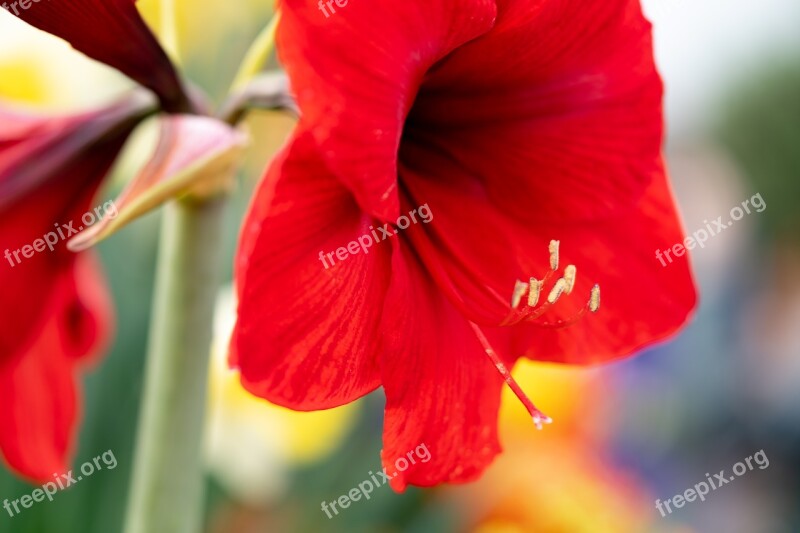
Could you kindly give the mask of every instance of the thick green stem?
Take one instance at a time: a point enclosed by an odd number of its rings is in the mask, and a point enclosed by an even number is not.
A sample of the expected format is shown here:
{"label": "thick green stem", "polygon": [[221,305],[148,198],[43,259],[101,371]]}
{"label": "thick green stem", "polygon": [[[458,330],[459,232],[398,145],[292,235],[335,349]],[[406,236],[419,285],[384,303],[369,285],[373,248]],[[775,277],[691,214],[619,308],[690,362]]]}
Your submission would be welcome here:
{"label": "thick green stem", "polygon": [[154,304],[137,441],[125,527],[125,533],[196,533],[200,531],[202,518],[203,480],[201,465],[201,449],[214,304],[220,276],[222,225],[226,198],[221,196],[210,200],[173,202],[165,208],[156,280]]}
{"label": "thick green stem", "polygon": [[244,88],[247,83],[257,75],[269,58],[275,46],[275,36],[278,24],[280,20],[280,12],[276,12],[267,25],[259,34],[246,53],[232,84],[230,93],[234,93]]}

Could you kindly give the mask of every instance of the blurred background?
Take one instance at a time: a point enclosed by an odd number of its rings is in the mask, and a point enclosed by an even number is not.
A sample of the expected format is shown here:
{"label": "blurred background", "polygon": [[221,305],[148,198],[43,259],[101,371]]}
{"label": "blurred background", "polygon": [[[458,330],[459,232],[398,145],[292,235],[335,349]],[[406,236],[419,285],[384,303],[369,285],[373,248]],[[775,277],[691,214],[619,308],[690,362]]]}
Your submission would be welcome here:
{"label": "blurred background", "polygon": [[[320,502],[333,501],[380,468],[382,398],[379,393],[345,408],[319,413],[293,413],[247,396],[224,364],[224,345],[234,317],[230,289],[220,290],[206,441],[208,533],[321,532],[618,533],[657,532],[797,533],[800,529],[800,196],[800,5],[796,0],[701,0],[697,2],[652,0],[644,6],[654,24],[658,61],[666,82],[669,137],[666,149],[679,202],[689,234],[759,193],[767,208],[748,215],[692,253],[703,301],[693,323],[680,336],[627,361],[589,370],[524,363],[514,373],[556,423],[539,433],[509,393],[501,412],[501,437],[506,453],[474,484],[394,494],[386,485],[329,520]],[[75,465],[111,449],[120,463],[12,518],[0,513],[0,531],[18,533],[106,533],[119,531],[127,493],[140,392],[155,261],[158,213],[146,217],[100,245],[118,308],[118,331],[112,352],[85,380],[85,411]],[[89,107],[113,98],[130,86],[122,76],[71,51],[64,43],[30,29],[0,10],[0,99],[35,109],[62,111]],[[242,54],[271,15],[267,1],[184,0],[180,4],[182,62],[191,79],[219,99],[228,88]],[[258,113],[247,119],[255,144],[229,217],[229,254],[233,254],[238,224],[261,168],[283,141],[293,122],[280,114]],[[666,500],[763,449],[770,466],[751,472],[662,518],[655,499]],[[153,140],[146,130],[131,143],[104,198],[112,198]],[[17,498],[33,490],[0,467],[0,498]],[[156,0],[141,0],[139,6],[157,31]]]}

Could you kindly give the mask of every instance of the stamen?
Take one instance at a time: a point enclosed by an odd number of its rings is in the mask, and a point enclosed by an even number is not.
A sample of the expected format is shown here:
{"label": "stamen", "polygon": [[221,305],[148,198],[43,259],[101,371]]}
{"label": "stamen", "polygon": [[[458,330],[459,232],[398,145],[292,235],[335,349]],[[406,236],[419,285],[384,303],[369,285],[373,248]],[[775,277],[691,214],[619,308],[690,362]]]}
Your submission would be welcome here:
{"label": "stamen", "polygon": [[561,295],[567,288],[567,283],[564,278],[560,278],[554,285],[549,294],[547,299],[550,304],[554,304],[558,300]]}
{"label": "stamen", "polygon": [[[550,280],[558,276],[557,270],[559,262],[560,240],[551,240],[549,245],[551,269],[547,271],[541,280],[530,276],[528,284],[517,279],[511,298],[512,309],[499,325],[506,326],[529,322],[541,327],[556,328],[562,328],[570,326],[578,321],[588,312],[596,313],[600,306],[600,285],[595,285],[591,290],[590,298],[582,308],[570,317],[561,318],[564,313],[559,313],[559,318],[552,322],[541,320],[543,316],[547,314],[564,294],[570,295],[576,287],[577,267],[573,264],[569,264],[564,268],[563,277],[559,278],[551,285]],[[542,295],[546,287],[550,287],[547,297],[542,303]]]}
{"label": "stamen", "polygon": [[550,266],[553,271],[557,270],[559,265],[559,249],[560,241],[556,240],[551,240],[549,245],[550,259]]}
{"label": "stamen", "polygon": [[491,346],[479,326],[470,321],[471,326],[487,355],[507,384],[527,409],[537,429],[541,430],[544,424],[548,424],[552,423],[552,419],[539,410],[527,396],[513,377],[508,369]]}
{"label": "stamen", "polygon": [[528,295],[528,299],[527,303],[529,307],[535,307],[538,303],[541,290],[542,286],[542,282],[539,281],[535,278],[531,276],[529,284],[530,288]]}
{"label": "stamen", "polygon": [[517,279],[512,295],[511,304],[512,308],[516,309],[520,304],[523,296],[528,289],[528,284]]}
{"label": "stamen", "polygon": [[566,291],[567,294],[571,294],[575,284],[576,274],[577,270],[575,265],[568,265],[565,269],[564,274],[564,278],[567,284]]}
{"label": "stamen", "polygon": [[600,286],[596,283],[591,290],[591,294],[589,303],[589,307],[590,311],[594,313],[597,312],[600,306]]}

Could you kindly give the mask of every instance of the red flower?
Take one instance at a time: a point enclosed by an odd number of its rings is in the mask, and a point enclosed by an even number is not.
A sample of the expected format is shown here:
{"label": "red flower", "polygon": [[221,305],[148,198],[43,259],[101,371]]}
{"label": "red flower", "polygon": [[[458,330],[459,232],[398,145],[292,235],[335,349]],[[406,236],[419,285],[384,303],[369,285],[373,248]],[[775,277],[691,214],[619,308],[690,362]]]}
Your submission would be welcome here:
{"label": "red flower", "polygon": [[150,109],[138,96],[99,111],[58,118],[31,116],[0,110],[0,234],[3,246],[0,270],[0,375],[0,449],[11,467],[33,480],[45,480],[65,467],[72,427],[78,416],[77,396],[73,380],[80,363],[99,352],[110,333],[112,313],[100,270],[90,256],[78,258],[66,249],[66,239],[80,227],[82,215],[91,208],[96,191],[129,134]]}
{"label": "red flower", "polygon": [[[81,366],[100,353],[110,332],[112,311],[101,273],[92,256],[78,256],[67,250],[67,241],[83,229],[81,220],[92,208],[96,191],[132,130],[147,116],[160,110],[138,92],[123,101],[101,110],[61,118],[36,116],[0,109],[0,260],[0,361],[0,450],[11,467],[27,478],[42,481],[65,469],[80,409],[74,380]],[[27,22],[70,42],[76,49],[123,72],[157,94],[161,111],[172,113],[188,111],[191,105],[172,65],[130,0],[72,0],[39,3],[11,10]],[[172,196],[186,192],[195,175],[185,171],[189,166],[220,175],[242,142],[241,136],[222,122],[206,117],[180,115],[163,119],[162,139],[155,156],[117,202],[120,216],[111,223],[107,218],[69,244],[75,250],[84,248]],[[181,178],[169,181],[177,173]]]}
{"label": "red flower", "polygon": [[[635,0],[545,2],[529,0],[438,0],[434,2],[352,2],[328,18],[305,0],[284,0],[278,43],[303,115],[291,140],[263,180],[243,228],[236,270],[240,309],[231,358],[249,391],[296,410],[324,409],[348,403],[382,386],[386,395],[383,461],[395,488],[474,480],[500,450],[496,427],[500,390],[506,379],[539,423],[544,420],[506,371],[518,357],[581,364],[621,358],[678,330],[694,307],[696,295],[687,260],[663,268],[651,254],[684,239],[662,161],[662,85],[653,63],[650,27]],[[319,255],[343,247],[425,204],[434,216],[370,247],[324,268]],[[398,472],[396,461],[424,442],[432,459]],[[580,320],[595,282],[603,288],[603,310]],[[529,307],[527,284],[512,298],[516,281],[544,280],[538,304]],[[556,281],[566,264],[578,267],[575,280]],[[559,253],[547,253],[551,238],[563,243],[558,267]]]}

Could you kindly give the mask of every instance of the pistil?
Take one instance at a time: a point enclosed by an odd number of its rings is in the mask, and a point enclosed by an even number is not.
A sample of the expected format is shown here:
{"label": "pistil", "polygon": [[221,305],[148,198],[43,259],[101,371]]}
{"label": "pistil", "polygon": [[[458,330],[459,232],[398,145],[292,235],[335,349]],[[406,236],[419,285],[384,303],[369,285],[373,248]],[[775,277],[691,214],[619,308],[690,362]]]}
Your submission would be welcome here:
{"label": "pistil", "polygon": [[527,409],[537,429],[541,430],[544,424],[548,424],[552,423],[552,419],[541,411],[535,405],[525,393],[513,377],[509,370],[492,347],[480,327],[474,323],[470,322],[472,328],[487,355],[499,373],[517,397]]}

